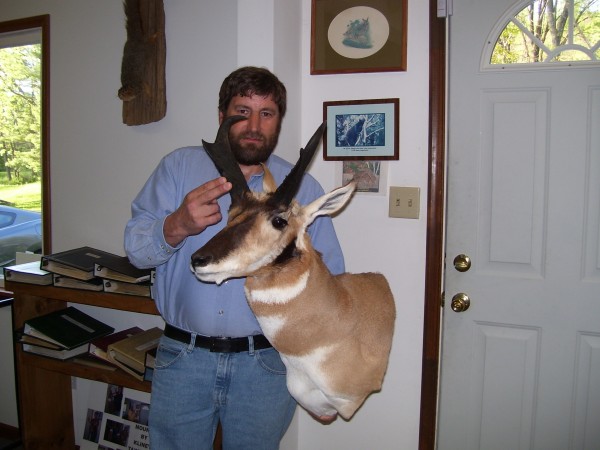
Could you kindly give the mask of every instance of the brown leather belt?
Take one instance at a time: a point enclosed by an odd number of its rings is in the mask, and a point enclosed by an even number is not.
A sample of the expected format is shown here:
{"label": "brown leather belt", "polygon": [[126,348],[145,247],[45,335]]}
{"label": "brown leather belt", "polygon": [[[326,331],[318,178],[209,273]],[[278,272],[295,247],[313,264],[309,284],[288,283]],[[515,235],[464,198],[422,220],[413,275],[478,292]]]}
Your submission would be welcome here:
{"label": "brown leather belt", "polygon": [[[212,337],[196,335],[195,342],[196,347],[207,349],[212,352],[231,353],[247,352],[250,348],[250,339],[253,339],[253,349],[258,350],[273,347],[264,335],[256,335],[245,337],[236,338],[220,337]],[[187,344],[191,343],[192,333],[180,329],[166,324],[164,332],[165,336]]]}

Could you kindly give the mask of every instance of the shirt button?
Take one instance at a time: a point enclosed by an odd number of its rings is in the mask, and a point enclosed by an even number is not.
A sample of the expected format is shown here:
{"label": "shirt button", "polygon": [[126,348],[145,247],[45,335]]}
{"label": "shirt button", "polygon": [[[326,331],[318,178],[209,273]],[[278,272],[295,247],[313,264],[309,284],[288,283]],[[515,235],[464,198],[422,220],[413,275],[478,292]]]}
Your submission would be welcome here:
{"label": "shirt button", "polygon": [[224,314],[224,310],[219,310],[218,313],[219,315],[223,315]]}

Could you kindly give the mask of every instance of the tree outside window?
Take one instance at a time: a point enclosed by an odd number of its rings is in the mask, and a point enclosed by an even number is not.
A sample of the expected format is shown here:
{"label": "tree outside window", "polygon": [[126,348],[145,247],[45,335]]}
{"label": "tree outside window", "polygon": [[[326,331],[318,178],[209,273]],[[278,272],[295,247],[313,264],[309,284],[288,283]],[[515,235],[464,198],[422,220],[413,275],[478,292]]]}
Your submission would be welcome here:
{"label": "tree outside window", "polygon": [[503,65],[537,63],[567,63],[572,62],[587,63],[600,61],[600,0],[535,0],[530,2],[515,15],[509,19],[496,41],[490,60],[491,65]]}
{"label": "tree outside window", "polygon": [[41,211],[41,197],[39,188],[41,163],[40,128],[40,56],[41,48],[40,44],[0,49],[0,105],[1,109],[0,122],[0,168],[3,186],[17,185],[22,186],[34,182],[37,194],[26,202],[14,198],[19,202],[18,206]]}
{"label": "tree outside window", "polygon": [[41,43],[32,45],[14,46],[0,49],[0,266],[14,264],[16,252],[42,253],[42,184],[41,103]]}

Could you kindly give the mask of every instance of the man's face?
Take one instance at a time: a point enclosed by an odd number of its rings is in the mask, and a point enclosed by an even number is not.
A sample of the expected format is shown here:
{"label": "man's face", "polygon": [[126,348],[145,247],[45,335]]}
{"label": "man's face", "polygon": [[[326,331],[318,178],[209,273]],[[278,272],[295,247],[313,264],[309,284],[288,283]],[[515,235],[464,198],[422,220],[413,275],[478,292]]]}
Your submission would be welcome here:
{"label": "man's face", "polygon": [[232,98],[225,115],[219,112],[219,119],[221,123],[225,116],[240,115],[247,117],[247,120],[236,123],[231,128],[229,136],[231,148],[238,163],[249,166],[264,162],[269,157],[276,147],[281,126],[281,119],[278,108],[270,96],[264,97],[256,95],[248,96],[238,96]]}

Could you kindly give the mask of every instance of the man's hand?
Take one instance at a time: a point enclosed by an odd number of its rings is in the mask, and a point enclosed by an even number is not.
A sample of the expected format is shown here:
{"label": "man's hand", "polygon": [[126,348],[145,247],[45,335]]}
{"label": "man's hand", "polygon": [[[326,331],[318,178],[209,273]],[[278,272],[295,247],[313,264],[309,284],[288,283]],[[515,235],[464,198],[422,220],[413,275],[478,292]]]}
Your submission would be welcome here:
{"label": "man's hand", "polygon": [[187,194],[179,208],[165,219],[163,230],[166,242],[173,247],[176,246],[189,236],[198,234],[211,225],[218,223],[222,218],[217,199],[231,190],[232,186],[224,177],[221,177],[210,181],[194,189]]}

